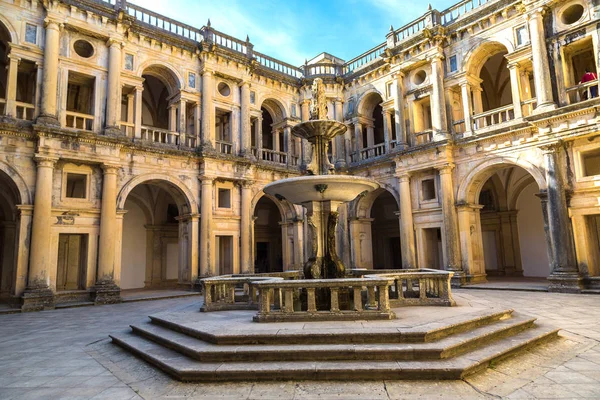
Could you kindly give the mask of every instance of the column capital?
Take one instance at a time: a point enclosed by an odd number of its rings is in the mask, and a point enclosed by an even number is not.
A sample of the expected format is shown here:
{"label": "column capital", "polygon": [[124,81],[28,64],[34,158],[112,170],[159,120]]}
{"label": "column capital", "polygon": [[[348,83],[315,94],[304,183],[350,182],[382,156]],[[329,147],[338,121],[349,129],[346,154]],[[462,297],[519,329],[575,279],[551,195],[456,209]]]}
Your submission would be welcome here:
{"label": "column capital", "polygon": [[120,50],[125,47],[125,44],[122,39],[118,38],[110,37],[106,42],[106,46],[110,48],[111,47],[116,45],[120,46],[119,49]]}
{"label": "column capital", "polygon": [[210,76],[214,74],[214,72],[210,69],[206,69],[206,68],[202,71],[201,75],[203,76],[207,75],[205,76]]}
{"label": "column capital", "polygon": [[399,181],[400,183],[405,182],[409,182],[412,175],[410,172],[401,172],[403,173],[398,173],[395,175]]}
{"label": "column capital", "polygon": [[245,87],[249,88],[251,86],[251,82],[247,80],[243,80],[238,84],[240,88]]}
{"label": "column capital", "polygon": [[526,15],[526,19],[540,18],[544,16],[549,10],[549,8],[545,6],[539,6],[528,11]]}
{"label": "column capital", "polygon": [[100,166],[103,170],[104,175],[108,175],[112,174],[116,175],[120,166],[121,165],[108,163],[104,163]]}
{"label": "column capital", "polygon": [[563,145],[562,140],[557,142],[540,146],[540,150],[541,149],[543,154],[545,155],[558,153],[561,149]]}
{"label": "column capital", "polygon": [[43,155],[37,154],[35,155],[34,156],[34,162],[35,160],[39,168],[40,167],[54,167],[54,166],[59,159],[59,157],[55,156]]}
{"label": "column capital", "polygon": [[434,167],[436,169],[439,171],[440,175],[451,173],[454,168],[455,168],[455,164],[453,163],[448,163],[443,165]]}
{"label": "column capital", "polygon": [[44,26],[48,31],[48,29],[55,30],[59,32],[64,28],[64,23],[58,21],[47,17],[47,18],[44,19]]}
{"label": "column capital", "polygon": [[201,182],[202,185],[212,185],[213,183],[214,178],[212,177],[202,176],[198,178]]}
{"label": "column capital", "polygon": [[238,182],[241,188],[246,189],[248,189],[252,188],[255,183],[255,181],[254,180],[250,180],[244,179],[246,180],[239,180]]}

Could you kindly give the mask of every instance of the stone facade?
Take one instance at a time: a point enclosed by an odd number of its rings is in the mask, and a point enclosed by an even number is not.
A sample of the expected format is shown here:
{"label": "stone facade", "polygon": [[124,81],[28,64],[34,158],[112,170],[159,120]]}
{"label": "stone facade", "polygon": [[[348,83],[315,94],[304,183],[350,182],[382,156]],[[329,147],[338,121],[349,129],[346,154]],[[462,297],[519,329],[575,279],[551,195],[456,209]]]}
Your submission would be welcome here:
{"label": "stone facade", "polygon": [[118,301],[121,288],[197,287],[197,278],[228,273],[269,272],[300,269],[306,258],[304,210],[285,201],[262,194],[262,187],[271,181],[303,174],[312,149],[291,133],[291,127],[309,117],[310,85],[316,76],[325,81],[329,118],[345,122],[349,130],[330,145],[331,161],[341,173],[375,178],[382,188],[339,209],[338,251],[348,268],[439,268],[453,271],[457,285],[481,281],[489,275],[543,276],[549,278],[551,290],[575,292],[600,285],[600,150],[598,80],[583,75],[598,71],[599,6],[595,0],[461,2],[445,11],[428,10],[422,17],[399,29],[391,29],[384,43],[348,62],[324,52],[299,68],[255,51],[249,39],[239,41],[207,25],[196,29],[124,1],[18,1],[0,1],[1,71],[0,120],[0,299],[30,310],[49,308],[66,299],[92,299],[99,303]]}

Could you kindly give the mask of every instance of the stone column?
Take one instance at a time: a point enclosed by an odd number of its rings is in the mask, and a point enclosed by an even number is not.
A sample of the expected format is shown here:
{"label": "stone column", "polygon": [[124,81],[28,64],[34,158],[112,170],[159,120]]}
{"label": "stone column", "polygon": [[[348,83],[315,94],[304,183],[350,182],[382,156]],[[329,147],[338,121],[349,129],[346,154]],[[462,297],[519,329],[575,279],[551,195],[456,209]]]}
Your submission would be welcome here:
{"label": "stone column", "polygon": [[103,176],[99,244],[98,255],[97,278],[94,290],[95,294],[95,303],[99,304],[103,304],[120,302],[120,289],[115,283],[115,263],[116,243],[115,239],[117,220],[117,183],[118,165],[104,164],[102,167],[104,172]]}
{"label": "stone column", "polygon": [[38,121],[44,123],[54,125],[59,125],[57,114],[57,98],[58,76],[59,51],[60,33],[62,25],[55,21],[51,20],[47,20],[46,25],[44,53],[43,82],[41,108],[40,116],[38,117]]}
{"label": "stone column", "polygon": [[453,285],[459,285],[464,283],[464,273],[462,269],[460,254],[460,248],[458,226],[458,221],[454,197],[452,172],[455,165],[449,164],[436,168],[439,170],[442,202],[442,209],[444,222],[443,225],[445,242],[446,270],[456,272],[452,279]]}
{"label": "stone column", "polygon": [[256,157],[258,160],[262,160],[263,139],[262,130],[262,116],[258,118],[257,117],[256,130],[257,128],[256,145]]}
{"label": "stone column", "polygon": [[551,253],[552,271],[549,277],[549,291],[577,293],[581,290],[582,284],[581,278],[575,261],[570,220],[564,183],[562,177],[558,155],[561,150],[559,143],[543,147],[546,169],[546,177],[548,186],[547,193],[548,228],[551,241]]}
{"label": "stone column", "polygon": [[200,261],[199,265],[200,269],[200,277],[211,276],[215,274],[215,266],[210,262],[212,258],[211,251],[212,237],[211,233],[213,206],[213,181],[211,178],[203,177],[201,179],[201,216],[200,239],[200,244],[199,248],[200,252]]}
{"label": "stone column", "polygon": [[537,103],[535,112],[542,112],[555,109],[556,105],[553,99],[551,80],[545,36],[543,20],[544,8],[541,7],[534,10],[527,15],[531,44],[532,61],[534,73],[534,83],[536,91]]}
{"label": "stone column", "polygon": [[464,137],[473,136],[472,112],[473,114],[472,107],[471,89],[468,82],[463,82],[460,84],[461,88],[461,93],[464,116],[465,131],[463,135]]}
{"label": "stone column", "polygon": [[384,111],[383,111],[384,133],[384,144],[385,152],[386,154],[390,152],[391,130],[391,114],[386,110]]}
{"label": "stone column", "polygon": [[446,109],[446,105],[444,93],[444,80],[442,62],[443,57],[440,53],[431,57],[432,81],[432,100],[431,105],[433,136],[433,141],[438,141],[446,138],[447,130]]}
{"label": "stone column", "polygon": [[240,186],[241,190],[241,205],[240,209],[241,215],[240,223],[241,257],[241,273],[244,274],[253,273],[254,271],[251,255],[252,240],[251,231],[252,226],[251,217],[252,212],[251,207],[252,192],[251,190],[253,182],[249,181],[243,181]]}
{"label": "stone column", "polygon": [[53,171],[57,158],[37,154],[34,158],[37,164],[33,217],[31,232],[30,261],[28,277],[28,284],[23,296],[22,311],[36,311],[54,307],[54,295],[50,287],[49,267],[53,264],[50,259],[52,214]]}
{"label": "stone column", "polygon": [[201,108],[200,104],[201,103],[197,102],[194,107],[194,136],[197,142],[195,143],[199,143],[200,139],[201,132],[200,128]]}
{"label": "stone column", "polygon": [[[346,133],[338,136],[334,139],[336,148],[336,161],[335,163],[336,169],[345,168],[347,164],[346,163],[345,139]],[[343,100],[338,98],[334,100],[335,116],[336,121],[342,122],[344,121],[343,110]]]}
{"label": "stone column", "polygon": [[240,86],[241,88],[241,98],[240,102],[241,108],[241,143],[240,156],[247,157],[251,156],[251,128],[250,105],[250,86],[249,82],[242,82]]}
{"label": "stone column", "polygon": [[404,86],[403,84],[404,74],[400,72],[396,75],[395,80],[396,89],[394,93],[394,107],[395,119],[394,117],[396,132],[396,140],[397,144],[396,147],[402,149],[406,147],[408,142],[407,140],[405,127],[404,126],[404,112],[403,108],[404,90]]}
{"label": "stone column", "polygon": [[202,114],[201,118],[202,124],[202,132],[201,147],[210,150],[215,149],[215,123],[214,119],[215,115],[213,101],[213,89],[214,83],[213,72],[209,70],[205,70],[202,75]]}
{"label": "stone column", "polygon": [[403,174],[398,177],[399,182],[400,204],[400,224],[401,244],[402,266],[403,269],[409,269],[418,268],[416,261],[416,255],[414,233],[414,228],[412,210],[410,179],[410,174]]}
{"label": "stone column", "polygon": [[178,107],[179,109],[179,124],[178,128],[179,132],[179,144],[182,146],[187,146],[187,142],[186,138],[187,130],[186,124],[187,120],[186,109],[187,105],[187,101],[184,99],[180,99]]}
{"label": "stone column", "polygon": [[510,80],[511,90],[514,112],[514,118],[518,119],[522,118],[522,113],[521,98],[520,89],[519,68],[518,64],[512,63],[508,65],[510,76]]}
{"label": "stone column", "polygon": [[134,137],[136,138],[141,138],[142,114],[143,90],[143,86],[135,86],[135,102]]}
{"label": "stone column", "polygon": [[108,48],[108,68],[107,91],[106,117],[105,126],[105,134],[117,135],[121,133],[119,127],[119,114],[121,104],[120,95],[120,85],[119,85],[121,69],[121,60],[122,56],[121,52],[122,46],[121,42],[114,39],[109,39],[107,43]]}
{"label": "stone column", "polygon": [[11,54],[8,55],[9,61],[7,78],[6,95],[6,107],[5,114],[14,118],[17,116],[16,111],[16,97],[17,87],[18,67],[21,59]]}

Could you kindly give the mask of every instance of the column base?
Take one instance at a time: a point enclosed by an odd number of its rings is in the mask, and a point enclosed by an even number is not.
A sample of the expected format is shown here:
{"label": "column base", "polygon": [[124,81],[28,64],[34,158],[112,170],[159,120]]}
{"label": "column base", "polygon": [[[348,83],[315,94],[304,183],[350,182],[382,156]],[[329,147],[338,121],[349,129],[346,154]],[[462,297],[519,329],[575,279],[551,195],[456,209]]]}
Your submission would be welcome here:
{"label": "column base", "polygon": [[434,132],[432,136],[432,142],[437,142],[447,140],[449,137],[449,133],[445,131],[434,131]]}
{"label": "column base", "polygon": [[457,270],[447,269],[448,272],[454,272],[454,274],[451,279],[451,287],[456,288],[458,288],[467,283],[467,277],[463,270]]}
{"label": "column base", "polygon": [[113,137],[122,136],[122,132],[120,128],[117,126],[106,126],[104,130],[104,135],[107,136]]}
{"label": "column base", "polygon": [[469,274],[465,275],[465,281],[462,285],[468,285],[473,284],[486,283],[488,282],[487,278],[487,274],[483,273],[484,274]]}
{"label": "column base", "polygon": [[571,273],[565,273],[557,272],[553,273],[547,278],[549,282],[548,290],[549,292],[570,293],[580,293],[583,287],[583,278],[579,274],[575,272]]}
{"label": "column base", "polygon": [[557,105],[555,103],[551,102],[547,102],[547,103],[538,104],[534,110],[533,109],[532,114],[539,114],[555,110],[557,109]]}
{"label": "column base", "polygon": [[54,293],[50,288],[46,287],[36,288],[26,289],[23,294],[21,298],[22,302],[21,309],[22,312],[28,312],[37,311],[50,310],[55,308],[55,304]]}
{"label": "column base", "polygon": [[55,115],[41,114],[37,117],[36,122],[36,124],[40,125],[44,125],[54,127],[60,127],[60,123],[56,116]]}
{"label": "column base", "polygon": [[91,293],[92,299],[96,305],[109,304],[113,304],[120,303],[122,300],[120,296],[120,288],[113,282],[97,282],[95,286],[91,289]]}

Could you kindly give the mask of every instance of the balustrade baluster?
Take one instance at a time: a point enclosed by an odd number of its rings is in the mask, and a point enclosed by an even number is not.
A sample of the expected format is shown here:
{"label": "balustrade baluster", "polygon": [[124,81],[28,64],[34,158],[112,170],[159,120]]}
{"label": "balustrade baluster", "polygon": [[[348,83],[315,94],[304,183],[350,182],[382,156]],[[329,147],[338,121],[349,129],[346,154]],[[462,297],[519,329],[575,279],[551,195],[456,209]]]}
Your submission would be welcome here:
{"label": "balustrade baluster", "polygon": [[294,301],[293,297],[294,291],[290,288],[285,288],[285,293],[284,312],[289,313],[290,313],[294,312],[294,308],[293,301]]}
{"label": "balustrade baluster", "polygon": [[380,285],[382,286],[378,286],[379,302],[378,310],[384,312],[388,312],[390,309],[389,297],[388,286],[386,285]]}
{"label": "balustrade baluster", "polygon": [[331,288],[330,290],[331,298],[331,302],[330,300],[331,306],[330,311],[335,313],[340,311],[339,308],[338,288]]}
{"label": "balustrade baluster", "polygon": [[367,308],[374,308],[378,305],[377,304],[375,296],[375,287],[373,286],[368,286],[367,289],[368,298],[367,301]]}
{"label": "balustrade baluster", "polygon": [[420,279],[418,280],[419,284],[419,297],[422,301],[423,300],[427,298],[426,293],[426,284],[424,281],[424,279]]}
{"label": "balustrade baluster", "polygon": [[316,306],[315,292],[315,288],[307,288],[307,310],[310,314],[317,311]]}
{"label": "balustrade baluster", "polygon": [[354,287],[353,290],[354,306],[354,310],[357,311],[363,311],[362,298],[362,287]]}

